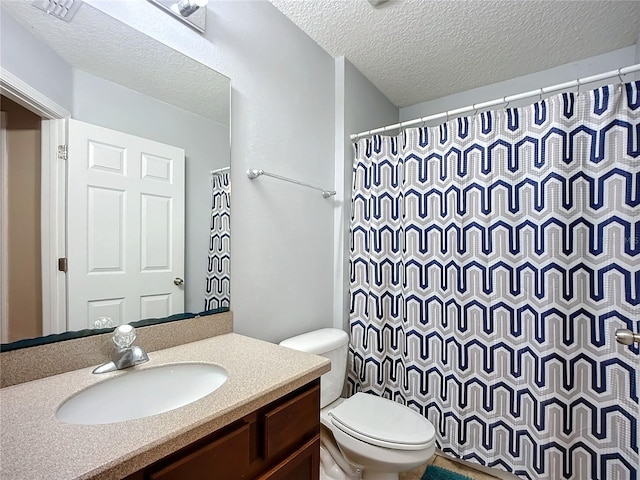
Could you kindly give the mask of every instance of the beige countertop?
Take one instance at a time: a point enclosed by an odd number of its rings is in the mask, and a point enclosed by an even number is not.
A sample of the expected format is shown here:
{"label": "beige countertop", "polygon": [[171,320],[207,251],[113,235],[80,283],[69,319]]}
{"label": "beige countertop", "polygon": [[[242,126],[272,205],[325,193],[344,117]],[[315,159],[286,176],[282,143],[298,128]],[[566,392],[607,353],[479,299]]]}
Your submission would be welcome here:
{"label": "beige countertop", "polygon": [[[104,479],[120,479],[236,420],[329,371],[329,361],[324,358],[292,350],[269,343],[230,333],[150,353],[149,362],[131,369],[99,375],[91,374],[93,367],[73,371],[13,386],[0,389],[0,479],[5,480],[45,479],[54,480],[99,478]],[[55,412],[66,399],[89,386],[115,376],[174,362],[203,362],[217,364],[227,369],[228,379],[221,387],[208,396],[181,408],[145,418],[107,425],[80,425],[64,424],[56,419]]]}

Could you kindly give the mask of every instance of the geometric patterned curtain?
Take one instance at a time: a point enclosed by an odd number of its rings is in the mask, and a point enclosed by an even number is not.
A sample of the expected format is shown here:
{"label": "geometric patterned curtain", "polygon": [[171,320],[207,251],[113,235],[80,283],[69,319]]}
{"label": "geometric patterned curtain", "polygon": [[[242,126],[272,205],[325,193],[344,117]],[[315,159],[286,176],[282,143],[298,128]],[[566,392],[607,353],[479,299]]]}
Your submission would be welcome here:
{"label": "geometric patterned curtain", "polygon": [[527,107],[495,110],[432,127],[408,129],[397,136],[374,136],[355,143],[350,269],[350,327],[349,390],[370,392],[405,404],[424,415],[435,426],[437,446],[454,457],[512,472],[524,479],[620,480],[639,479],[638,426],[638,346],[622,346],[613,339],[616,328],[640,329],[640,82],[603,87],[590,92],[560,94]]}
{"label": "geometric patterned curtain", "polygon": [[230,172],[220,172],[212,175],[212,205],[210,225],[210,233],[204,310],[208,310],[230,306],[230,181]]}

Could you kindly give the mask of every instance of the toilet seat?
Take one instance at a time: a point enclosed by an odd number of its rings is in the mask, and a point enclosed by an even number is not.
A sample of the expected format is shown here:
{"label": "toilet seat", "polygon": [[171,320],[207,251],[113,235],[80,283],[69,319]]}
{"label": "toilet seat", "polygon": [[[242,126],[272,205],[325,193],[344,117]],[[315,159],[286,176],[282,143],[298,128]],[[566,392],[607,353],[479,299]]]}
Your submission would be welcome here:
{"label": "toilet seat", "polygon": [[386,448],[400,450],[422,450],[433,444],[435,440],[435,430],[433,426],[428,420],[409,408],[396,402],[377,396],[358,392],[331,410],[329,416],[333,425],[348,435],[367,443]]}

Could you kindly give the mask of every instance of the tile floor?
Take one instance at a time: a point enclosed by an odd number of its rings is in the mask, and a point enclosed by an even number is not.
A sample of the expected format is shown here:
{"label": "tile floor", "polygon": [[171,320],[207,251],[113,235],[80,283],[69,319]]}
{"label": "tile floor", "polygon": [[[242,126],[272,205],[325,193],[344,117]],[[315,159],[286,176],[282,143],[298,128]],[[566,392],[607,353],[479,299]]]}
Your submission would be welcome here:
{"label": "tile floor", "polygon": [[431,464],[469,477],[474,480],[495,480],[496,477],[487,474],[452,461],[445,457],[436,455],[429,463],[417,468],[400,474],[400,480],[419,480],[426,469],[427,465]]}

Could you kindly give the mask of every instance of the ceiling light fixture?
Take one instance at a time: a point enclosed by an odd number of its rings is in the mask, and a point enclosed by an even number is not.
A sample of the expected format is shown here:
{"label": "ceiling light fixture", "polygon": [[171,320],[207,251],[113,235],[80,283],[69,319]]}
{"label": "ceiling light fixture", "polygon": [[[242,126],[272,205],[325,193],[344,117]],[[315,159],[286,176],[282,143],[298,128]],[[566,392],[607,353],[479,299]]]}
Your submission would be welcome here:
{"label": "ceiling light fixture", "polygon": [[205,33],[206,23],[206,16],[208,0],[148,0],[153,4],[157,6],[201,33]]}
{"label": "ceiling light fixture", "polygon": [[182,0],[172,5],[171,9],[184,17],[188,17],[197,11],[202,7],[206,7],[208,0]]}

